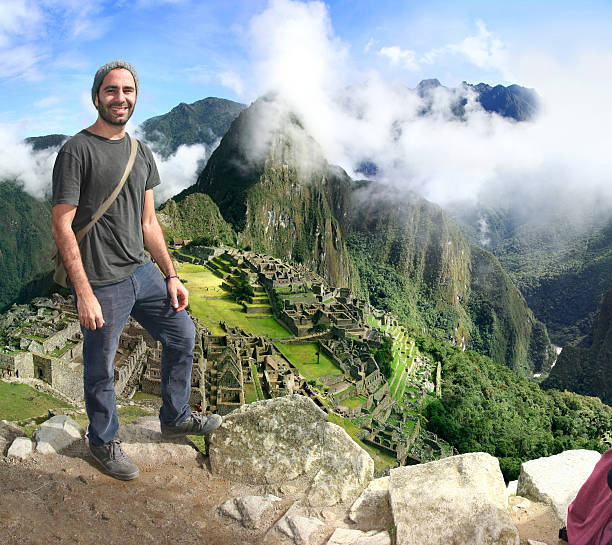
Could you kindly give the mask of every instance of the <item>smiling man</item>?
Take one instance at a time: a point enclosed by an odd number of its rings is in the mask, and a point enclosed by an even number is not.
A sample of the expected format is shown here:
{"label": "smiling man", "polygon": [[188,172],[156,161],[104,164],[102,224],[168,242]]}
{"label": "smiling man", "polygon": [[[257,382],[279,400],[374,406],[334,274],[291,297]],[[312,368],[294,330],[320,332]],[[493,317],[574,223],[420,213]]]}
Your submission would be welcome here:
{"label": "smiling man", "polygon": [[[222,421],[218,415],[202,416],[191,412],[189,402],[195,328],[185,309],[188,303],[188,293],[176,273],[155,213],[153,190],[161,181],[150,149],[126,135],[125,126],[134,111],[139,87],[136,71],[129,63],[117,60],[106,64],[96,72],[92,88],[92,100],[99,114],[95,123],[69,140],[59,152],[53,171],[52,228],[73,292],[83,335],[84,391],[87,413],[89,418],[88,435],[91,454],[111,476],[127,481],[138,476],[138,468],[122,450],[117,434],[118,423],[114,384],[114,359],[120,335],[130,314],[162,344],[161,378],[163,403],[159,415],[164,437],[177,437],[188,434],[203,435],[218,427]],[[119,184],[131,154],[133,145],[137,153],[127,180],[110,206],[78,243],[75,233],[84,228]],[[145,245],[160,269],[144,254]]]}

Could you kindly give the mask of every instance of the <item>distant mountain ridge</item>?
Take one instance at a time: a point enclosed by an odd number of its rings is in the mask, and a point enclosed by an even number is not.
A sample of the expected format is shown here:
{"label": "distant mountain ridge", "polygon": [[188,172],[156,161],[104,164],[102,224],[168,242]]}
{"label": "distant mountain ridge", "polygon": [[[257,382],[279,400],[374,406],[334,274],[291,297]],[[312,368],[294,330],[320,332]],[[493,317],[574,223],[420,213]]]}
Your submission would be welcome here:
{"label": "distant mountain ridge", "polygon": [[[537,113],[540,106],[540,102],[537,93],[532,89],[519,86],[515,84],[508,86],[499,85],[493,86],[483,83],[473,85],[464,81],[461,86],[455,89],[446,88],[436,79],[422,80],[415,89],[421,98],[427,98],[436,89],[440,88],[452,90],[462,95],[467,91],[475,93],[476,99],[486,112],[496,113],[503,117],[515,119],[517,121],[528,121],[533,119]],[[464,114],[464,107],[468,101],[461,97],[453,107],[453,112],[460,117]]]}
{"label": "distant mountain ridge", "polygon": [[180,145],[204,144],[209,147],[216,143],[227,131],[231,123],[247,105],[220,98],[210,97],[189,104],[181,103],[165,114],[151,118],[142,123],[141,128],[144,137],[159,154],[167,157],[176,151]]}

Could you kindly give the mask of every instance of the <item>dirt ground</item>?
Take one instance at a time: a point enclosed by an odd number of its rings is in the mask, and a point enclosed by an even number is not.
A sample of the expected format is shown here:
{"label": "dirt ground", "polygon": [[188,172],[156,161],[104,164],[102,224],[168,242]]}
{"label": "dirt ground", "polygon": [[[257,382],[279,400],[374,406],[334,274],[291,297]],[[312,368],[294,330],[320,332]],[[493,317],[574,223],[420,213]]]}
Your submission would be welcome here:
{"label": "dirt ground", "polygon": [[[149,470],[141,468],[141,476],[134,481],[122,482],[102,474],[89,454],[83,440],[62,455],[37,455],[24,462],[0,458],[0,545],[51,545],[60,544],[139,545],[150,543],[165,545],[260,545],[263,541],[263,534],[241,528],[216,514],[216,508],[228,498],[246,494],[257,494],[262,492],[237,485],[211,476],[206,459],[202,456],[196,461]],[[566,545],[557,539],[558,525],[548,507],[513,497],[510,502],[510,512],[520,532],[522,545],[533,539],[552,545]],[[291,500],[283,500],[282,511],[289,507]]]}
{"label": "dirt ground", "polygon": [[4,459],[0,460],[0,545],[44,545],[67,544],[120,545],[140,545],[151,543],[166,545],[256,545],[261,543],[261,536],[243,529],[216,515],[216,507],[228,498],[244,493],[239,487],[211,476],[204,459],[187,465],[141,470],[140,478],[127,482],[118,481],[99,472],[95,460],[82,448],[67,455],[36,456],[26,462],[15,462]]}

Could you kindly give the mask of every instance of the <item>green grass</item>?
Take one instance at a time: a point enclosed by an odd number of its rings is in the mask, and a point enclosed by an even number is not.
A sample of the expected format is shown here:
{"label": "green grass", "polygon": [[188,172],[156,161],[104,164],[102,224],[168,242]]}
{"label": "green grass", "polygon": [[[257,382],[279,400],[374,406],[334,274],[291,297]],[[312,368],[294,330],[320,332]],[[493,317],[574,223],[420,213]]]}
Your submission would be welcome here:
{"label": "green grass", "polygon": [[390,467],[397,465],[396,458],[392,456],[372,445],[367,444],[358,439],[358,435],[361,430],[357,425],[347,418],[339,417],[333,414],[328,414],[328,421],[336,424],[343,428],[359,446],[361,446],[373,459],[376,470],[383,471]]}
{"label": "green grass", "polygon": [[[199,321],[202,326],[207,327],[215,334],[221,335],[225,333],[219,323],[223,321],[259,336],[270,337],[292,337],[291,333],[272,317],[254,318],[248,318],[241,304],[236,303],[227,292],[220,287],[223,280],[216,276],[207,267],[182,262],[179,267],[181,277],[188,280],[190,296],[189,301],[190,310]],[[213,297],[223,297],[221,300]]]}
{"label": "green grass", "polygon": [[258,397],[254,384],[249,383],[245,383],[244,386],[245,403],[248,404],[253,402],[258,401]]}
{"label": "green grass", "polygon": [[337,367],[329,357],[321,351],[318,364],[316,352],[320,350],[316,343],[300,344],[301,345],[276,343],[275,345],[291,362],[299,371],[302,376],[307,380],[312,380],[327,375],[338,375],[342,374],[341,370]]}
{"label": "green grass", "polygon": [[253,379],[255,394],[258,400],[263,400],[264,397],[258,374],[257,369],[255,362],[251,361],[250,363],[251,373]]}
{"label": "green grass", "polygon": [[25,384],[12,383],[8,383],[0,381],[0,420],[22,420],[43,415],[49,408],[66,407],[72,406],[49,395],[38,391]]}
{"label": "green grass", "polygon": [[367,401],[367,397],[360,395],[356,395],[358,396],[353,396],[346,399],[340,402],[340,404],[345,406],[350,409],[354,409],[362,405]]}

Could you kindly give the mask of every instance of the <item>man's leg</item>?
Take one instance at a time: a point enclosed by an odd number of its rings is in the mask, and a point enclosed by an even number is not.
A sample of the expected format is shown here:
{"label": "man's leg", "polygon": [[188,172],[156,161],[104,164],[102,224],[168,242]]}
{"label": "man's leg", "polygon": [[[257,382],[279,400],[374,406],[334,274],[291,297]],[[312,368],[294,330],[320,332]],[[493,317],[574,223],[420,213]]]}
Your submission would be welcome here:
{"label": "man's leg", "polygon": [[[89,420],[88,435],[90,446],[100,446],[116,438],[119,427],[114,386],[114,359],[120,336],[131,310],[134,300],[134,290],[129,279],[120,283],[94,288],[94,292],[101,306],[104,323],[103,327],[93,330],[89,330],[81,326],[83,338],[84,384],[85,403]],[[77,300],[75,295],[75,306]]]}
{"label": "man's leg", "polygon": [[163,403],[160,412],[160,419],[163,425],[174,426],[188,419],[192,413],[188,404],[191,390],[191,375],[195,337],[195,326],[185,310],[177,313],[171,305],[164,279],[155,265],[150,262],[136,269],[133,276],[136,294],[136,301],[131,314],[154,338],[162,343],[161,374],[162,399]]}

